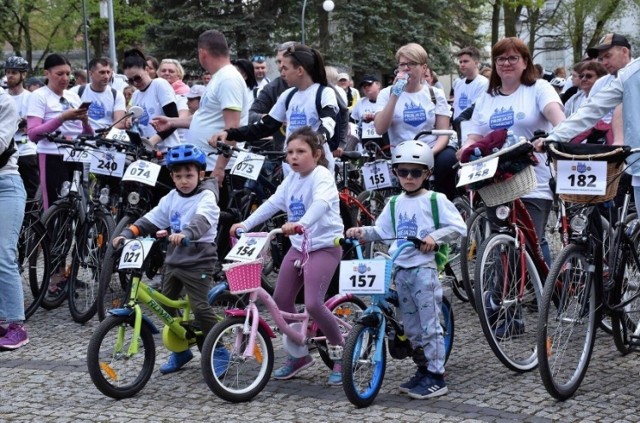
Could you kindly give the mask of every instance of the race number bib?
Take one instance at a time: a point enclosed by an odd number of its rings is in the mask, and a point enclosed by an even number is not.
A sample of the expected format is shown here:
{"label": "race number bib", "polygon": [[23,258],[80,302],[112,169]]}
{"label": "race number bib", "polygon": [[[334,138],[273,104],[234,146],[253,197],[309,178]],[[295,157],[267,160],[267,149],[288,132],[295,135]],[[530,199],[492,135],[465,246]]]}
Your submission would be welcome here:
{"label": "race number bib", "polygon": [[123,181],[132,181],[141,183],[152,186],[155,186],[161,167],[160,165],[143,160],[139,160],[132,163],[126,170],[122,178]]}
{"label": "race number bib", "polygon": [[126,158],[126,154],[113,151],[98,151],[91,155],[91,162],[90,171],[94,173],[108,176],[123,177]]}
{"label": "race number bib", "polygon": [[107,139],[121,141],[125,142],[129,142],[131,140],[125,130],[114,128],[112,128],[108,133],[106,137]]}
{"label": "race number bib", "polygon": [[91,163],[92,158],[88,151],[84,150],[77,150],[72,148],[60,147],[59,146],[59,150],[62,150],[63,156],[63,161],[67,162],[86,163]]}
{"label": "race number bib", "polygon": [[265,157],[261,155],[243,151],[243,152],[238,153],[234,166],[232,167],[231,174],[241,176],[248,179],[257,180],[265,160]]}
{"label": "race number bib", "polygon": [[344,294],[350,293],[357,295],[362,295],[385,294],[385,278],[387,267],[391,264],[386,260],[345,260],[340,262],[339,287],[339,293]]}
{"label": "race number bib", "polygon": [[266,243],[268,238],[268,233],[264,233],[245,233],[231,249],[224,260],[228,260],[244,262],[254,261],[258,258]]}
{"label": "race number bib", "polygon": [[362,139],[366,139],[379,138],[382,136],[376,133],[374,124],[372,122],[370,123],[363,123],[362,126]]}
{"label": "race number bib", "polygon": [[458,187],[466,185],[493,177],[495,175],[499,161],[499,156],[492,159],[478,162],[471,162],[460,167]]}
{"label": "race number bib", "polygon": [[589,195],[603,195],[606,193],[607,177],[607,162],[601,161],[559,160],[557,163],[557,178],[556,193],[560,194]]}
{"label": "race number bib", "polygon": [[385,160],[378,160],[373,162],[365,164],[362,168],[363,177],[366,190],[374,190],[391,187],[392,185],[392,181],[389,163]]}
{"label": "race number bib", "polygon": [[123,248],[119,264],[119,269],[140,269],[154,242],[154,239],[150,238],[144,238],[138,239],[127,240]]}

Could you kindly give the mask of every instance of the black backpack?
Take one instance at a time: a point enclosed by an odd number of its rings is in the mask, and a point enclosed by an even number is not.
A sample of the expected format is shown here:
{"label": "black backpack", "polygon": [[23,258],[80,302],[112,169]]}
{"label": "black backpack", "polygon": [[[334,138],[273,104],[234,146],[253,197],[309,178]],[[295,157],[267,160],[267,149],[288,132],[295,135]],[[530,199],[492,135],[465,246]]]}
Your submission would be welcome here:
{"label": "black backpack", "polygon": [[[349,133],[349,109],[342,98],[334,87],[330,87],[334,90],[339,109],[336,118],[336,125],[334,135],[328,140],[328,144],[331,151],[337,150],[341,143],[346,143],[346,140]],[[320,85],[316,95],[316,109],[319,116],[322,108],[321,101],[322,93],[325,87],[326,86]],[[285,104],[287,110],[293,96],[298,90],[295,87],[288,95]]]}
{"label": "black backpack", "polygon": [[[81,86],[80,87],[78,90],[78,95],[81,99],[86,88],[86,84]],[[115,102],[117,94],[117,90],[111,87],[111,91],[113,96],[114,102]]]}
{"label": "black backpack", "polygon": [[17,150],[16,151],[14,140],[12,139],[6,150],[1,154],[0,155],[0,168],[3,168],[8,162],[11,157]]}

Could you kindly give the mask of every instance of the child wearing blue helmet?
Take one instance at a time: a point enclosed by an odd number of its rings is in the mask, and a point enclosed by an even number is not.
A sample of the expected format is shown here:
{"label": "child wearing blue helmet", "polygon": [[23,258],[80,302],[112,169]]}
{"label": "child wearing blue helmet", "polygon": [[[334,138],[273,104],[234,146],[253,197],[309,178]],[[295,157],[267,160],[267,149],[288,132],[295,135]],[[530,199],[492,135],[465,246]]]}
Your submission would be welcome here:
{"label": "child wearing blue helmet", "polygon": [[[114,247],[124,240],[148,234],[155,234],[158,230],[170,228],[169,243],[165,260],[165,268],[162,291],[168,298],[178,299],[183,289],[188,296],[196,321],[200,326],[205,336],[216,322],[216,315],[207,300],[207,294],[213,284],[213,269],[217,259],[216,236],[220,210],[217,204],[217,185],[210,179],[205,180],[206,156],[199,148],[189,144],[184,144],[171,148],[166,155],[166,163],[176,188],[161,199],[158,205],[113,239]],[[160,367],[160,372],[164,374],[177,371],[194,357],[192,352],[188,349],[182,352],[173,352],[166,363]],[[180,245],[184,238],[194,241],[185,246]]]}

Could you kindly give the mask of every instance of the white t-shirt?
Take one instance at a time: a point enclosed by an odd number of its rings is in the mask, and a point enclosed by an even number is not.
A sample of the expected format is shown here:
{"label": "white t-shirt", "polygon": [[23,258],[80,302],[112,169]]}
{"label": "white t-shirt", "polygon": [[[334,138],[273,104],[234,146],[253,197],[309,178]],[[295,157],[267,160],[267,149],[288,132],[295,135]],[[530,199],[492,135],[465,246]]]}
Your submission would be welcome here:
{"label": "white t-shirt", "polygon": [[[398,99],[395,107],[391,124],[388,131],[391,148],[395,148],[401,142],[414,139],[415,135],[421,131],[430,130],[435,128],[436,115],[441,115],[450,117],[451,113],[447,100],[442,90],[432,87],[436,100],[436,104],[432,103],[429,87],[425,84],[420,91],[413,93],[403,92]],[[385,87],[378,95],[377,101],[383,109],[388,102],[391,94],[391,87]],[[436,144],[437,137],[430,135],[419,138],[432,147]]]}
{"label": "white t-shirt", "polygon": [[[15,134],[14,137],[20,157],[21,156],[35,155],[37,150],[35,143],[29,140],[25,131],[18,129]],[[14,100],[20,118],[26,118],[27,112],[28,100],[31,94],[31,92],[25,89],[18,95],[9,95]]]}
{"label": "white t-shirt", "polygon": [[[534,85],[530,86],[521,85],[515,92],[509,95],[497,95],[493,96],[485,92],[477,100],[468,133],[484,136],[495,130],[502,129],[511,129],[517,138],[522,136],[530,140],[536,130],[550,131],[552,127],[544,116],[542,112],[548,104],[556,102],[562,107],[561,101],[557,92],[547,81],[539,78]],[[546,164],[546,153],[535,153],[540,163],[535,168],[538,185],[536,189],[523,197],[530,198],[553,199],[553,194],[550,189],[549,182],[551,174],[550,168]]]}
{"label": "white t-shirt", "polygon": [[457,118],[463,111],[472,105],[483,92],[486,92],[489,82],[487,78],[482,75],[477,75],[473,80],[469,81],[465,78],[459,78],[453,83],[454,95],[453,110],[454,108],[453,119]]}
{"label": "white t-shirt", "polygon": [[[82,102],[76,94],[69,90],[64,90],[62,98],[53,92],[48,86],[43,86],[32,93],[28,100],[27,112],[27,116],[41,118],[46,122],[57,117],[70,108],[78,108]],[[64,122],[58,129],[64,137],[74,138],[83,133],[82,120],[69,120]],[[58,149],[55,143],[50,142],[45,137],[37,142],[37,152],[41,154],[59,155],[63,154]]]}
{"label": "white t-shirt", "polygon": [[[185,95],[176,94],[176,103],[179,115],[183,111],[188,111],[188,101]],[[179,128],[175,130],[178,134],[181,143],[186,143],[187,138],[188,134],[188,128]]]}
{"label": "white t-shirt", "polygon": [[364,115],[368,113],[376,113],[382,109],[382,107],[378,101],[372,103],[366,96],[358,101],[351,113],[352,118],[360,123],[362,132],[361,133],[361,140],[382,138],[382,136],[375,131],[374,121],[367,123],[362,120]]}
{"label": "white t-shirt", "polygon": [[[233,65],[229,64],[215,72],[207,86],[205,92],[200,101],[200,106],[192,118],[188,134],[188,142],[197,146],[207,153],[214,151],[208,143],[208,139],[214,134],[221,132],[226,128],[223,115],[225,109],[241,112],[240,126],[247,125],[248,121],[250,99],[244,79],[239,72]],[[218,155],[208,155],[207,160],[207,170],[210,171],[214,169]]]}
{"label": "white t-shirt", "polygon": [[101,92],[94,91],[87,83],[81,97],[82,102],[92,101],[88,111],[89,123],[94,130],[101,128],[106,128],[110,126],[114,123],[113,118],[113,112],[118,111],[126,112],[124,95],[120,92],[116,90],[115,100],[111,87],[107,86],[105,90]]}
{"label": "white t-shirt", "polygon": [[[157,133],[155,129],[150,124],[151,120],[157,116],[166,116],[162,108],[171,103],[178,104],[174,91],[170,84],[165,80],[161,78],[155,78],[145,90],[137,90],[133,93],[132,100],[132,104],[143,108],[143,113],[138,120],[139,125],[142,135],[149,138]],[[179,135],[175,131],[168,137],[156,145],[161,152],[166,152],[168,148],[176,146],[180,144]]]}
{"label": "white t-shirt", "polygon": [[[335,238],[343,236],[344,228],[339,211],[339,196],[334,178],[326,167],[318,165],[309,175],[303,176],[296,172],[290,172],[278,187],[275,193],[243,222],[248,229],[255,227],[266,220],[278,211],[287,211],[288,222],[298,222],[304,226],[309,238],[308,250],[313,251],[324,248],[333,247]],[[305,214],[315,201],[320,201],[328,205],[328,210],[315,221],[309,221],[305,220]],[[295,235],[290,237],[292,245],[296,250],[301,251],[303,235]]]}

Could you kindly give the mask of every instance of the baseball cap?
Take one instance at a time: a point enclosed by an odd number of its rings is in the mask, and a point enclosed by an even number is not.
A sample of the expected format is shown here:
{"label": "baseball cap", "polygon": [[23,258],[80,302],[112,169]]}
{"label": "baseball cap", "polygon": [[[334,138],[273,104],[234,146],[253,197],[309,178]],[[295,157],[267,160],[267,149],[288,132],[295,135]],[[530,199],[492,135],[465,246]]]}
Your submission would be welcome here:
{"label": "baseball cap", "polygon": [[346,73],[339,73],[337,78],[338,80],[339,81],[344,79],[349,80],[350,80],[350,76]]}
{"label": "baseball cap", "polygon": [[364,75],[360,83],[360,87],[364,87],[363,86],[372,84],[374,82],[379,82],[378,78],[376,76],[372,75]]}
{"label": "baseball cap", "polygon": [[602,37],[597,46],[587,50],[587,54],[591,57],[597,57],[598,53],[609,49],[614,46],[620,46],[625,47],[630,49],[631,47],[629,42],[626,37],[619,34],[614,33],[610,33]]}
{"label": "baseball cap", "polygon": [[191,99],[201,97],[204,95],[206,88],[204,85],[196,84],[191,87],[189,91],[186,95],[187,99]]}

